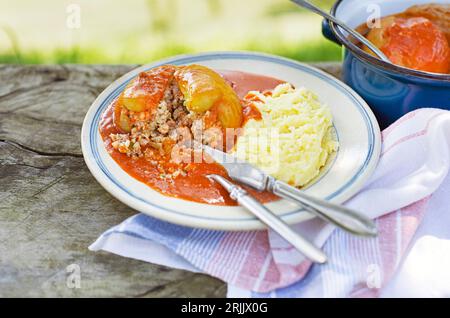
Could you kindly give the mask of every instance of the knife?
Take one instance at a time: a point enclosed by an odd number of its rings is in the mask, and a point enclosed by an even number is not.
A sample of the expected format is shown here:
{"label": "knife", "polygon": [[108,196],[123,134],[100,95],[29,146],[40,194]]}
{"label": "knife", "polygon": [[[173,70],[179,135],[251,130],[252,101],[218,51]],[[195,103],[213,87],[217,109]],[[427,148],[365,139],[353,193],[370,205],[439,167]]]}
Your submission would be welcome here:
{"label": "knife", "polygon": [[282,181],[278,180],[247,162],[239,159],[233,155],[202,144],[203,151],[224,167],[231,179],[247,185],[259,191],[268,191],[301,205],[305,210],[351,233],[364,236],[377,236],[377,230],[374,222],[369,218],[358,212],[343,206],[339,205],[311,196],[300,190]]}

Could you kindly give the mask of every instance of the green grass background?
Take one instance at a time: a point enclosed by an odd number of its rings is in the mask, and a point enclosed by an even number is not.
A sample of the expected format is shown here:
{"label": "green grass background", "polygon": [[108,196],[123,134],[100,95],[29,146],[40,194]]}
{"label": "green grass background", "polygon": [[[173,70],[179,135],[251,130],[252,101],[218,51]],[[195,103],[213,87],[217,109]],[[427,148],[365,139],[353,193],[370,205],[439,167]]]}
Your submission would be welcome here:
{"label": "green grass background", "polygon": [[[302,61],[326,61],[339,60],[341,55],[340,48],[322,37],[320,24],[321,18],[295,6],[287,0],[129,0],[124,2],[103,0],[80,0],[76,1],[56,0],[17,0],[13,2],[6,0],[0,0],[0,63],[38,64],[43,63],[101,63],[105,64],[130,63],[146,63],[172,55],[221,50],[247,50],[264,52],[283,56]],[[66,25],[73,11],[67,11],[71,3],[79,7],[80,28],[71,28]],[[333,0],[316,0],[315,3],[327,10],[332,6]]]}

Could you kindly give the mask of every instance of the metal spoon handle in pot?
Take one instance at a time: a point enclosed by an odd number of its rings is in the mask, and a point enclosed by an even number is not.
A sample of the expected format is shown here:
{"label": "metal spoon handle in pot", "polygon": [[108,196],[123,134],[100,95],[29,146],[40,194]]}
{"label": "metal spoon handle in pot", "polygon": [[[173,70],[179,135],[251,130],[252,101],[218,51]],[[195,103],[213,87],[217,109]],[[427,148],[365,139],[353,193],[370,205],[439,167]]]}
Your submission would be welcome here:
{"label": "metal spoon handle in pot", "polygon": [[313,12],[320,15],[325,18],[333,22],[339,26],[358,40],[365,45],[378,57],[382,60],[386,62],[391,63],[384,53],[373,44],[369,40],[349,26],[342,21],[331,15],[322,10],[316,6],[307,1],[303,0],[291,0],[292,2]]}

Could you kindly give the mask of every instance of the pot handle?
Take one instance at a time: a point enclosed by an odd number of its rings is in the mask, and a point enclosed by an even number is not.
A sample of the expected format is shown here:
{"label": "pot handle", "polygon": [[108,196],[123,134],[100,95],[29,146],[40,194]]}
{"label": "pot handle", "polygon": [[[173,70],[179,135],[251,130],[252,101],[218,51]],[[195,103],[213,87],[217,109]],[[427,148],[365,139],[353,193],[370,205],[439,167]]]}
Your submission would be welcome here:
{"label": "pot handle", "polygon": [[332,30],[328,19],[323,19],[322,24],[322,33],[324,36],[326,38],[331,41],[337,43],[335,44],[341,45],[341,44],[337,38],[335,36]]}

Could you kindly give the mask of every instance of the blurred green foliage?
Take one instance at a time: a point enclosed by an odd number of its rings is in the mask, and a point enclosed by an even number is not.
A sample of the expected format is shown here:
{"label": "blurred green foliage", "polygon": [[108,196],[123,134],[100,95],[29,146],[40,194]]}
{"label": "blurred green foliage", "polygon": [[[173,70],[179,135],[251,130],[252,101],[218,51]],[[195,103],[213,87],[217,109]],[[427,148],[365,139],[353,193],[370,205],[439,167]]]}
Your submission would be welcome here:
{"label": "blurred green foliage", "polygon": [[[121,63],[145,63],[149,61],[156,60],[176,55],[204,52],[205,50],[198,51],[193,48],[172,46],[165,46],[153,54],[147,55],[146,60],[122,59],[120,61],[112,60],[101,52],[99,48],[85,48],[73,47],[69,49],[57,49],[49,51],[42,51],[40,50],[19,52],[20,54],[9,52],[0,54],[0,63],[39,64],[48,64],[83,63],[81,64],[104,63],[108,64]],[[321,41],[316,42],[304,43],[294,46],[289,46],[281,45],[277,47],[265,47],[258,43],[249,43],[241,49],[244,51],[254,51],[278,55],[296,60],[308,62],[323,61],[335,61],[340,59],[341,55],[341,49],[333,43]]]}
{"label": "blurred green foliage", "polygon": [[[66,30],[61,37],[70,37],[69,44],[61,45],[56,33],[45,34],[46,30],[54,31],[49,27],[37,35],[42,37],[42,41],[32,37],[33,45],[29,44],[26,29],[21,26],[22,20],[5,24],[0,11],[0,34],[4,39],[0,44],[0,63],[20,63],[24,64],[57,63],[146,63],[150,61],[179,54],[224,50],[248,50],[274,54],[302,61],[326,61],[339,60],[341,55],[339,47],[323,38],[320,32],[320,18],[298,7],[287,0],[256,0],[243,2],[238,0],[189,0],[193,7],[186,6],[187,0],[130,0],[130,11],[135,10],[135,19],[143,22],[136,26],[127,19],[120,20],[117,28],[108,21],[102,24],[96,21],[94,25],[82,26],[88,31],[77,37],[75,31]],[[115,8],[114,2],[108,2],[108,9],[103,14],[120,14],[121,7]],[[82,13],[86,15],[96,13],[94,9],[83,4],[85,0],[80,0]],[[313,1],[327,11],[332,6],[333,0]],[[41,6],[51,8],[55,5],[53,0],[41,0]],[[240,3],[241,8],[234,14],[234,7]],[[94,19],[106,19],[97,14]],[[30,1],[20,0],[26,5]],[[55,19],[63,20],[57,15]],[[101,25],[105,30],[99,29]]]}
{"label": "blurred green foliage", "polygon": [[[303,13],[309,13],[307,10],[296,5],[296,4],[289,1],[285,1],[281,2],[277,2],[267,7],[266,14],[269,16],[275,17],[280,15],[291,14],[299,11]],[[310,1],[315,3],[319,7],[324,10],[328,11],[334,2],[334,0],[323,0],[319,1]]]}

